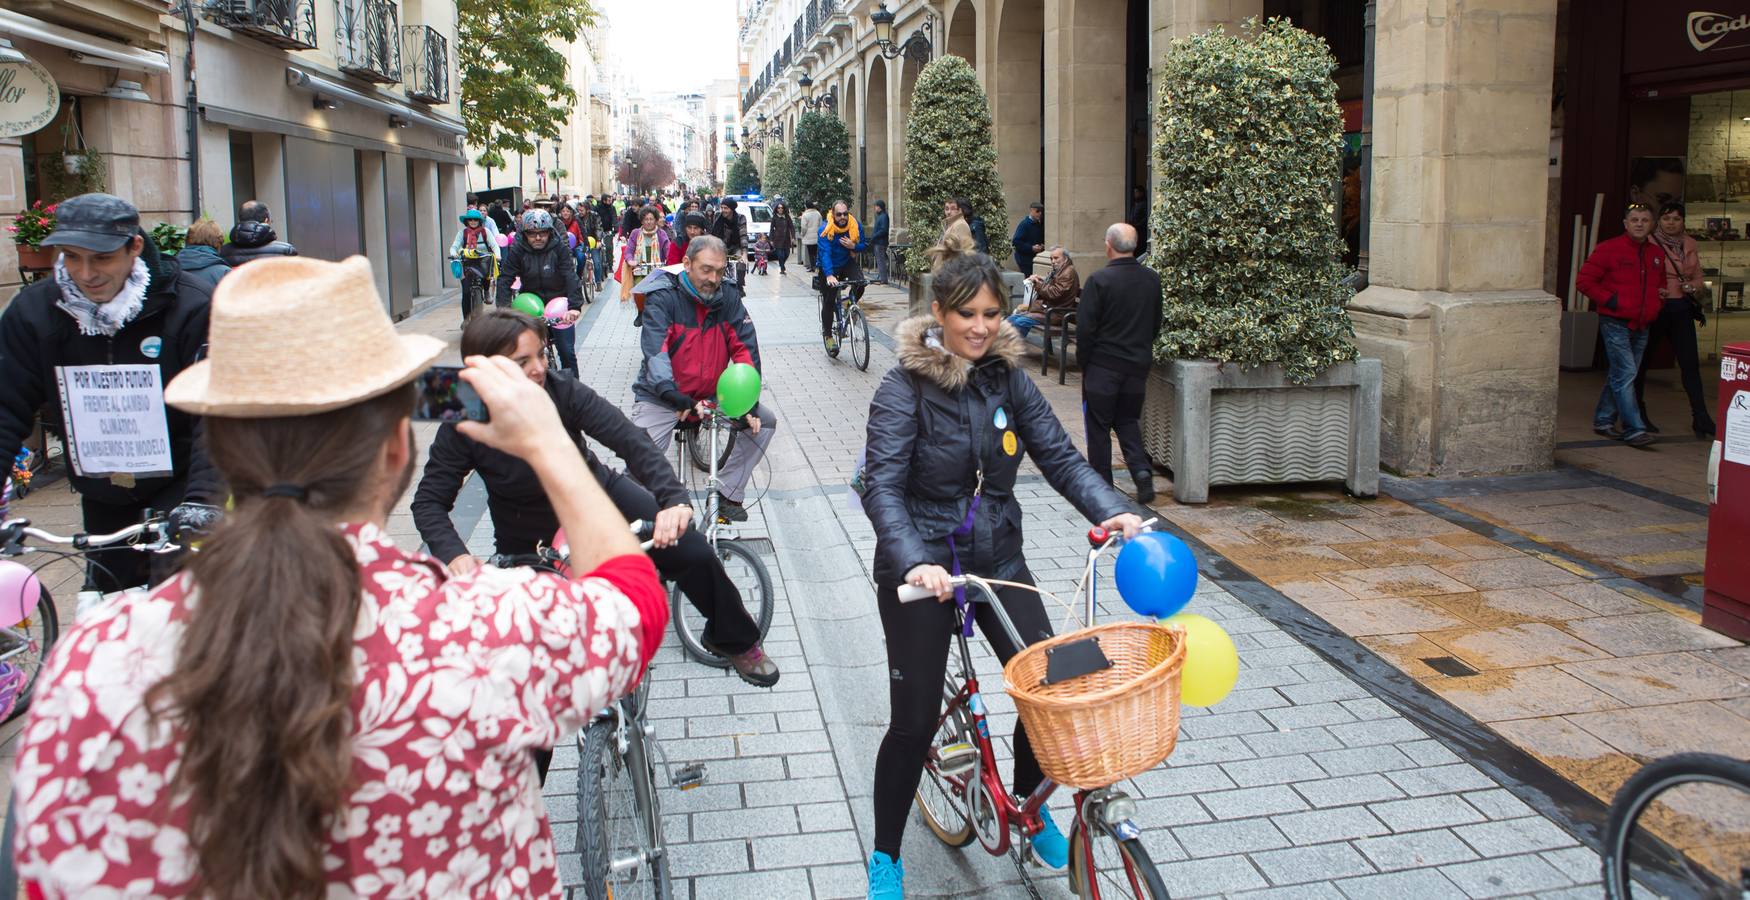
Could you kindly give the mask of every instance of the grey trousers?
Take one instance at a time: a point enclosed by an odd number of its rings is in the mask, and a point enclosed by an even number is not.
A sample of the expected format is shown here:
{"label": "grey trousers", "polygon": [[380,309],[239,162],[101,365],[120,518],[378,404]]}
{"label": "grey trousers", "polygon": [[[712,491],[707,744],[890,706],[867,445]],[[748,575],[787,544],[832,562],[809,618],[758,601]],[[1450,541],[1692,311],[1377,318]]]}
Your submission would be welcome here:
{"label": "grey trousers", "polygon": [[[765,453],[775,432],[776,418],[770,409],[760,404],[754,409],[762,424],[758,436],[744,430],[737,433],[734,446],[719,473],[724,498],[738,504],[743,502],[746,486],[756,465]],[[675,411],[661,405],[639,400],[632,405],[631,418],[634,424],[645,431],[660,452],[668,454],[677,420]]]}

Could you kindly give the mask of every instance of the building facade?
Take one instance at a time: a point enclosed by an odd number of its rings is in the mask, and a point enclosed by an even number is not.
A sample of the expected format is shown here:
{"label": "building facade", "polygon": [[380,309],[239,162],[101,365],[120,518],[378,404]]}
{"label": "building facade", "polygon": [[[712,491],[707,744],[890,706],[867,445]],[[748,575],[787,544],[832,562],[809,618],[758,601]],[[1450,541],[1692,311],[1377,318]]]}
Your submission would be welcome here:
{"label": "building facade", "polygon": [[[195,16],[180,18],[158,0],[30,0],[0,11],[0,34],[52,79],[61,98],[55,117],[31,133],[0,140],[0,210],[96,187],[127,197],[141,208],[144,226],[208,216],[229,227],[241,202],[254,199],[269,205],[277,231],[305,254],[333,260],[360,253],[373,261],[384,302],[396,317],[412,312],[415,298],[437,294],[454,285],[442,260],[451,227],[462,203],[464,173],[454,56],[455,10],[452,0],[240,0],[195,7]],[[0,296],[15,293],[20,280],[12,245],[0,251]],[[63,177],[74,155],[101,175],[76,182]]]}

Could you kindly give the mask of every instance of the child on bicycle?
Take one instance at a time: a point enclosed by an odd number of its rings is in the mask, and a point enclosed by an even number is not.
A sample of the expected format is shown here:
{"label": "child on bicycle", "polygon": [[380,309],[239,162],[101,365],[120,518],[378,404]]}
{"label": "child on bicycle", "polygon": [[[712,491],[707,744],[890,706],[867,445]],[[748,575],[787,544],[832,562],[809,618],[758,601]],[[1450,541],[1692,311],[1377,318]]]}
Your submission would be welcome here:
{"label": "child on bicycle", "polygon": [[751,252],[752,266],[758,274],[763,275],[767,274],[768,260],[772,251],[772,245],[768,235],[761,234],[754,243]]}
{"label": "child on bicycle", "polygon": [[[1025,344],[1005,318],[1010,309],[1000,273],[988,255],[971,253],[947,258],[934,276],[932,314],[905,320],[895,333],[899,363],[886,374],[873,399],[868,420],[864,503],[876,530],[875,584],[888,655],[891,722],[877,754],[874,777],[875,837],[869,865],[869,897],[893,900],[903,897],[902,834],[936,728],[956,611],[941,602],[900,603],[897,590],[903,582],[924,587],[947,599],[951,575],[967,573],[1032,585],[1023,551],[1022,514],[1013,489],[1024,451],[1054,487],[1090,520],[1131,535],[1142,525],[1126,498],[1098,475],[1075,448],[1045,399],[1020,365]],[[1050,621],[1038,594],[1021,588],[1001,588],[997,594],[1021,637],[1034,643],[1051,635]],[[1044,781],[1023,729],[1016,725],[1012,790],[1025,798]],[[1067,839],[1045,813],[1043,830],[1031,841],[1041,861],[1060,869],[1067,863]],[[1006,663],[1016,652],[992,610],[980,606],[974,616],[1000,660]]]}
{"label": "child on bicycle", "polygon": [[487,226],[488,221],[484,213],[477,209],[468,209],[458,217],[462,225],[452,242],[448,258],[461,261],[463,287],[461,299],[464,324],[478,311],[472,307],[474,303],[485,298],[485,286],[490,284],[499,258],[499,248]]}

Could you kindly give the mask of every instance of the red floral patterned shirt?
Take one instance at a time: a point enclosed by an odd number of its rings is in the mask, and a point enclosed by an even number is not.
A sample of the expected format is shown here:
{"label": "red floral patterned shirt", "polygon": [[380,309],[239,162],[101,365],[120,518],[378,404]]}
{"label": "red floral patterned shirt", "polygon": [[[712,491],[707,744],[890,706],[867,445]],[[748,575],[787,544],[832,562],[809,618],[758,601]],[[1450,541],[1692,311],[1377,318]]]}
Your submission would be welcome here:
{"label": "red floral patterned shirt", "polygon": [[[491,568],[454,579],[432,558],[399,550],[373,524],[344,528],[360,562],[363,594],[354,637],[353,790],[348,805],[331,820],[328,897],[557,896],[554,847],[529,750],[549,747],[634,686],[667,627],[667,607],[652,565],[644,555],[617,557],[575,582],[529,569]],[[38,686],[18,758],[14,795],[18,816],[17,860],[20,877],[49,896],[157,896],[187,893],[194,870],[184,804],[161,797],[183,751],[175,726],[150,728],[142,695],[171,670],[187,615],[202,599],[185,574],[146,594],[131,595],[71,629],[55,646]]]}

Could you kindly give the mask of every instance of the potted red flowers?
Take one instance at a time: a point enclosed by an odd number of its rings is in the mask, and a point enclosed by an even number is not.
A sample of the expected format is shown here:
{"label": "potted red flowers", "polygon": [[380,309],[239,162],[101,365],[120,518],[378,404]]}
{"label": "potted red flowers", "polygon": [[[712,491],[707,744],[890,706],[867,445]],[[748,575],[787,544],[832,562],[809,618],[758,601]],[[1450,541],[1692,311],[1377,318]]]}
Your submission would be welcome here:
{"label": "potted red flowers", "polygon": [[39,199],[15,217],[14,223],[7,228],[16,243],[20,269],[44,269],[52,267],[54,260],[54,248],[43,248],[39,244],[52,233],[56,225],[55,204],[46,205]]}

